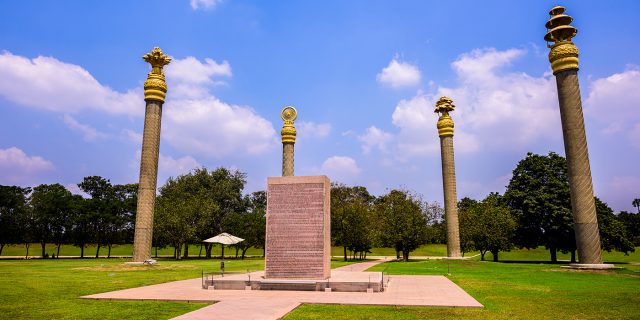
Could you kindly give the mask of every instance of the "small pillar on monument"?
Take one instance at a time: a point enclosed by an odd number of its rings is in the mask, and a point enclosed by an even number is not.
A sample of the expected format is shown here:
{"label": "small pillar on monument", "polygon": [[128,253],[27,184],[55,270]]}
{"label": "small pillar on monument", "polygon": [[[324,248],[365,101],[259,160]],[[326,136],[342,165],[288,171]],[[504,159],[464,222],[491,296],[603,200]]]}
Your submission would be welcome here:
{"label": "small pillar on monument", "polygon": [[154,210],[156,195],[159,150],[162,108],[167,90],[163,67],[172,60],[156,46],[151,52],[143,56],[144,60],[149,63],[152,67],[144,84],[144,95],[146,103],[141,159],[138,195],[133,252],[133,262],[143,262],[151,257],[151,251],[153,230]]}
{"label": "small pillar on monument", "polygon": [[297,117],[297,110],[293,107],[287,106],[280,112],[284,125],[281,132],[283,147],[282,177],[267,177],[267,204],[265,246],[265,279],[305,279],[326,280],[331,276],[330,207],[330,182],[327,176],[294,176],[294,145],[296,138],[296,130],[293,124]]}
{"label": "small pillar on monument", "polygon": [[586,264],[597,265],[602,263],[600,237],[595,206],[591,174],[578,79],[578,49],[571,40],[577,33],[577,29],[569,24],[574,20],[569,16],[564,14],[566,8],[559,6],[550,9],[550,19],[546,24],[547,32],[544,38],[550,48],[549,57],[553,73],[556,77],[557,88],[566,156],[568,168],[572,212],[573,216],[577,250],[580,264]]}
{"label": "small pillar on monument", "polygon": [[437,126],[440,139],[442,168],[445,216],[447,239],[447,256],[451,258],[461,258],[457,204],[456,185],[453,142],[454,122],[448,114],[456,108],[451,99],[443,96],[437,101],[435,111],[433,112],[440,114]]}
{"label": "small pillar on monument", "polygon": [[294,146],[296,139],[296,129],[294,126],[294,122],[297,117],[297,110],[291,106],[286,106],[281,112],[281,117],[284,122],[281,132],[283,148],[282,165],[282,176],[294,176]]}

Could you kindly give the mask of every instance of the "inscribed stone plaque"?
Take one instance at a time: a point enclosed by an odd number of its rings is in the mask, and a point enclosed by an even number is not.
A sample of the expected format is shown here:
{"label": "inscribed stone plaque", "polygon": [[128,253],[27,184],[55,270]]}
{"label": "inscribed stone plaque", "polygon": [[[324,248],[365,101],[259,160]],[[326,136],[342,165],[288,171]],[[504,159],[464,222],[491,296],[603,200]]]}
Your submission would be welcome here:
{"label": "inscribed stone plaque", "polygon": [[330,186],[329,179],[325,176],[288,176],[286,177],[269,177],[267,193],[267,211],[265,255],[265,278],[312,279],[328,279],[330,275]]}

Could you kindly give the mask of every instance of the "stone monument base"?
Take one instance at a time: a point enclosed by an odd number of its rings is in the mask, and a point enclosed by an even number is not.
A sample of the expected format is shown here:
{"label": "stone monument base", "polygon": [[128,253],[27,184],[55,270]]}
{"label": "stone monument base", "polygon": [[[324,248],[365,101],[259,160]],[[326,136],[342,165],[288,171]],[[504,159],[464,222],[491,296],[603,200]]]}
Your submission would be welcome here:
{"label": "stone monument base", "polygon": [[291,291],[313,291],[336,292],[380,292],[384,291],[384,283],[389,280],[380,272],[360,272],[334,271],[331,278],[322,280],[316,279],[298,279],[264,278],[264,271],[259,271],[246,274],[231,274],[224,277],[208,278],[203,281],[203,289],[212,290],[268,290]]}
{"label": "stone monument base", "polygon": [[330,236],[330,182],[326,176],[289,176],[285,177],[269,177],[267,191],[267,207],[265,253],[265,279],[327,279],[331,276],[330,265],[330,255],[331,251]]}
{"label": "stone monument base", "polygon": [[584,270],[605,270],[616,269],[615,265],[613,264],[587,264],[573,263],[567,266],[563,266],[561,267],[565,268]]}

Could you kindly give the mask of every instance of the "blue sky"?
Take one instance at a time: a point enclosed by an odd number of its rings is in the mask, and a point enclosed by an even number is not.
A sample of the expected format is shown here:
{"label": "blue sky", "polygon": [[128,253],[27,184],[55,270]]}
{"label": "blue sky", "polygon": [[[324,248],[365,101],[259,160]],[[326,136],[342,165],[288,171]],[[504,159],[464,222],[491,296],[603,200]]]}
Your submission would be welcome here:
{"label": "blue sky", "polygon": [[184,0],[180,1],[10,1],[0,5],[0,184],[32,185],[59,182],[71,189],[86,175],[101,175],[116,183],[137,183],[144,104],[141,86],[150,67],[140,57],[157,45],[175,60],[166,68],[169,90],[163,116],[159,183],[199,166],[236,168],[248,174],[247,192],[264,189],[267,177],[281,174],[280,109],[289,104],[298,109],[295,175],[327,174],[332,181],[366,186],[375,195],[400,186],[423,195],[425,200],[442,202],[440,160],[434,103],[442,95],[449,95],[458,107],[452,115],[456,123],[455,148],[459,197],[483,198],[489,191],[503,192],[514,167],[528,152],[564,154],[555,86],[543,38],[549,9],[556,4],[565,5],[579,31],[575,41],[580,50],[580,77],[595,193],[616,210],[633,210],[631,199],[640,197],[640,83],[639,2],[627,0],[611,4],[598,1],[299,1]]}

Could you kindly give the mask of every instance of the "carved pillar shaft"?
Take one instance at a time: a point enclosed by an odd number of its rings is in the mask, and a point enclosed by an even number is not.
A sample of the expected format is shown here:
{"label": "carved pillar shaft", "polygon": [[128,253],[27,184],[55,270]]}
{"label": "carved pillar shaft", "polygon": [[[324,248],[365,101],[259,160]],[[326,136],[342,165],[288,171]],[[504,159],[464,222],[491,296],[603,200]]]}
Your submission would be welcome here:
{"label": "carved pillar shaft", "polygon": [[157,101],[148,101],[146,107],[143,136],[141,159],[135,231],[134,242],[133,260],[139,262],[151,258],[151,252],[153,229],[154,206],[156,197],[157,175],[161,125],[162,103]]}
{"label": "carved pillar shaft", "polygon": [[436,104],[435,112],[441,114],[438,120],[437,125],[440,140],[444,199],[447,240],[447,256],[454,258],[461,257],[459,229],[457,202],[454,152],[453,145],[454,123],[448,112],[455,110],[455,106],[450,98],[446,97],[441,97]]}
{"label": "carved pillar shaft", "polygon": [[447,236],[447,253],[448,257],[461,257],[460,249],[459,230],[457,203],[456,181],[455,172],[453,141],[453,136],[440,136],[441,151],[442,171],[444,196],[445,216]]}
{"label": "carved pillar shaft", "polygon": [[138,195],[133,251],[133,262],[143,262],[151,257],[153,230],[154,210],[156,194],[161,124],[162,108],[167,90],[163,67],[172,60],[164,54],[160,48],[156,47],[151,52],[146,54],[143,59],[151,64],[152,69],[144,85],[144,92],[146,104],[141,159]]}
{"label": "carved pillar shaft", "polygon": [[294,143],[286,142],[283,145],[282,169],[282,176],[294,176]]}
{"label": "carved pillar shaft", "polygon": [[586,264],[602,264],[600,237],[596,212],[586,136],[577,73],[577,69],[558,72],[556,78],[566,157],[567,159],[572,209],[579,262]]}
{"label": "carved pillar shaft", "polygon": [[595,205],[585,129],[581,101],[577,72],[579,68],[579,51],[571,39],[577,35],[577,29],[569,24],[574,20],[573,18],[565,14],[566,9],[560,5],[551,9],[549,13],[551,17],[545,26],[548,31],[544,38],[550,44],[549,61],[556,79],[566,157],[568,168],[571,202],[578,256],[580,264],[602,264],[600,238]]}

